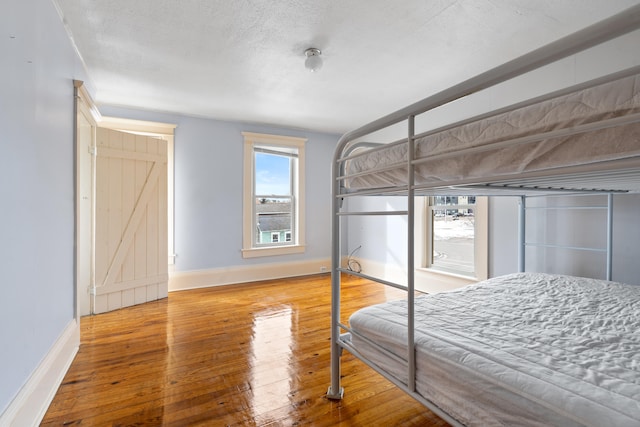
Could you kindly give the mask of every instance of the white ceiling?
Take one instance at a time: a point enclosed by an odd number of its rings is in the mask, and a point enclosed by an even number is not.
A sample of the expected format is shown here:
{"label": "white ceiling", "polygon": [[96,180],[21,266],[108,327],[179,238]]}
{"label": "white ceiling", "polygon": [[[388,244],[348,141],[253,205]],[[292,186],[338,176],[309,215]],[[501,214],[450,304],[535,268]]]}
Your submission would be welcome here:
{"label": "white ceiling", "polygon": [[[429,95],[637,4],[635,0],[298,0],[54,0],[57,5],[83,59],[93,85],[96,103],[227,120],[234,120],[341,133],[383,116]],[[309,47],[321,48],[324,66],[318,73],[311,73],[304,68],[304,50]]]}

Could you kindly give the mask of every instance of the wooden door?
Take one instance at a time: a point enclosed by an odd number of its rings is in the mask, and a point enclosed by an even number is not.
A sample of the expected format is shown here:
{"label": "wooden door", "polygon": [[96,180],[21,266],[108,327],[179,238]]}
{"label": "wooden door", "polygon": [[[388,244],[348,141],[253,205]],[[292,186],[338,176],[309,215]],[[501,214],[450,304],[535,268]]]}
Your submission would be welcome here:
{"label": "wooden door", "polygon": [[167,141],[158,138],[126,133],[98,127],[96,136],[95,231],[95,294],[94,313],[101,313],[166,297],[168,292],[167,229]]}

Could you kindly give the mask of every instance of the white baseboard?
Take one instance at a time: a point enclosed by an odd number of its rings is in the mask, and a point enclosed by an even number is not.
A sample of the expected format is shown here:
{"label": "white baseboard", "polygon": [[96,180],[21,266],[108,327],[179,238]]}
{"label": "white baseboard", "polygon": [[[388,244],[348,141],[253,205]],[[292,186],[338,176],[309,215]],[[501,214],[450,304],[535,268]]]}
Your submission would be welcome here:
{"label": "white baseboard", "polygon": [[38,426],[44,416],[79,348],[80,340],[80,327],[74,318],[67,326],[39,365],[6,409],[0,416],[0,426],[9,427]]}
{"label": "white baseboard", "polygon": [[262,264],[243,266],[236,266],[212,269],[169,273],[169,292],[175,291],[248,282],[317,274],[330,271],[331,265],[331,260],[327,258],[292,262]]}
{"label": "white baseboard", "polygon": [[[452,290],[479,281],[474,279],[423,268],[417,268],[414,275],[415,281],[414,285],[416,290],[428,293],[437,293]],[[362,273],[405,286],[407,283],[407,270],[392,264],[385,264],[370,260],[364,259],[357,259],[362,268]]]}
{"label": "white baseboard", "polygon": [[379,278],[404,286],[407,284],[407,274],[406,269],[402,268],[399,266],[391,263],[387,264],[364,258],[354,258],[360,265],[362,273],[371,276]]}

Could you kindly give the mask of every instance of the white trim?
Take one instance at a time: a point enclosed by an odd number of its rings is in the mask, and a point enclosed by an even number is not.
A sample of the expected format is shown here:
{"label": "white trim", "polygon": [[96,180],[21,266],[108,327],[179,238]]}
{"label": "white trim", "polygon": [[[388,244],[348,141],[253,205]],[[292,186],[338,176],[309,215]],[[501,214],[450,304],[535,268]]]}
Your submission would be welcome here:
{"label": "white trim", "polygon": [[[94,264],[93,260],[94,232],[93,218],[94,206],[94,192],[93,179],[95,167],[95,138],[97,122],[101,116],[83,82],[78,80],[74,80],[76,98],[75,102],[76,112],[74,120],[74,158],[75,166],[74,170],[75,200],[75,249],[74,253],[75,265],[75,318],[78,323],[81,316],[90,314],[93,299],[88,292],[93,282]],[[84,126],[90,127],[88,132]],[[87,123],[81,123],[82,119]]]}
{"label": "white trim", "polygon": [[177,125],[175,124],[129,119],[112,117],[108,116],[103,116],[97,124],[101,127],[114,130],[125,131],[152,136],[158,135],[174,137],[174,131]]}
{"label": "white trim", "polygon": [[92,124],[96,126],[96,123],[102,119],[102,117],[94,102],[85,85],[83,81],[78,80],[74,80],[74,85],[77,89],[77,94],[80,101],[78,104],[78,110],[82,112],[88,120],[92,120]]}
{"label": "white trim", "polygon": [[[478,279],[452,274],[424,268],[415,268],[415,289],[422,292],[429,293],[435,293],[447,291],[478,282]],[[406,286],[407,282],[407,273],[406,269],[396,265],[384,263],[362,258],[356,259],[362,268],[362,273],[401,285]]]}
{"label": "white trim", "polygon": [[37,426],[43,418],[79,348],[80,340],[80,327],[74,318],[69,323],[41,362],[0,417],[0,426],[4,427],[15,426]]}
{"label": "white trim", "polygon": [[252,258],[270,256],[283,255],[287,255],[300,253],[304,253],[306,247],[303,245],[284,245],[280,246],[268,246],[256,248],[242,249],[242,254],[243,258]]}
{"label": "white trim", "polygon": [[241,132],[245,140],[251,140],[249,141],[269,145],[284,145],[295,146],[299,148],[304,146],[304,144],[307,140],[307,138],[303,138],[297,137],[267,134],[248,132]]}
{"label": "white trim", "polygon": [[[243,230],[243,245],[242,254],[243,258],[251,258],[263,256],[283,255],[295,253],[301,253],[305,251],[305,205],[305,148],[306,138],[255,133],[249,132],[240,132],[243,136]],[[293,209],[295,213],[295,231],[293,235],[295,238],[293,244],[271,247],[266,250],[262,247],[256,248],[254,244],[254,202],[253,195],[254,169],[254,144],[261,144],[284,147],[296,147],[298,156],[297,167],[297,182],[294,191],[295,206]]]}
{"label": "white trim", "polygon": [[451,290],[465,286],[473,283],[477,283],[480,279],[475,279],[467,276],[457,275],[452,273],[442,272],[436,270],[424,268],[417,268],[415,272],[415,286],[418,291],[429,293],[437,293]]}
{"label": "white trim", "polygon": [[416,239],[415,254],[416,271],[419,271],[421,276],[426,278],[430,276],[435,277],[437,281],[441,281],[444,276],[450,276],[450,279],[443,279],[449,283],[460,283],[460,285],[487,279],[488,275],[488,198],[483,196],[476,196],[476,206],[474,212],[476,225],[474,243],[475,277],[466,276],[449,273],[429,268],[429,255],[432,249],[431,247],[429,217],[428,197],[423,197],[415,203],[416,212],[415,216],[421,220],[416,221],[415,234],[422,237]]}
{"label": "white trim", "polygon": [[330,258],[280,263],[274,263],[246,266],[236,266],[212,269],[169,273],[169,292],[191,289],[250,282],[257,281],[317,274],[329,270],[331,263]]}

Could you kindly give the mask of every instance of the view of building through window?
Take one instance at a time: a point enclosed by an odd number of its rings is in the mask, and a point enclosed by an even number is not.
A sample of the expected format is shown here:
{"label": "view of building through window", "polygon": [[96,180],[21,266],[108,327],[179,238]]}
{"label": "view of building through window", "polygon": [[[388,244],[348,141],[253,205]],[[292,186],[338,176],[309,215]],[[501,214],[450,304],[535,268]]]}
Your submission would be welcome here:
{"label": "view of building through window", "polygon": [[474,242],[475,236],[475,219],[474,212],[476,200],[474,196],[436,196],[431,199],[430,208],[431,212],[432,250],[430,267],[438,270],[465,275],[473,275],[475,271],[474,256],[475,246]]}
{"label": "view of building through window", "polygon": [[294,227],[293,202],[293,188],[292,181],[294,156],[288,153],[266,152],[256,149],[255,154],[255,204],[256,226],[255,241],[256,245],[266,244],[270,245],[277,244],[291,244]]}
{"label": "view of building through window", "polygon": [[243,258],[248,258],[305,253],[305,148],[306,138],[242,132],[244,138],[243,169],[243,198],[242,221],[243,226],[242,253]]}

